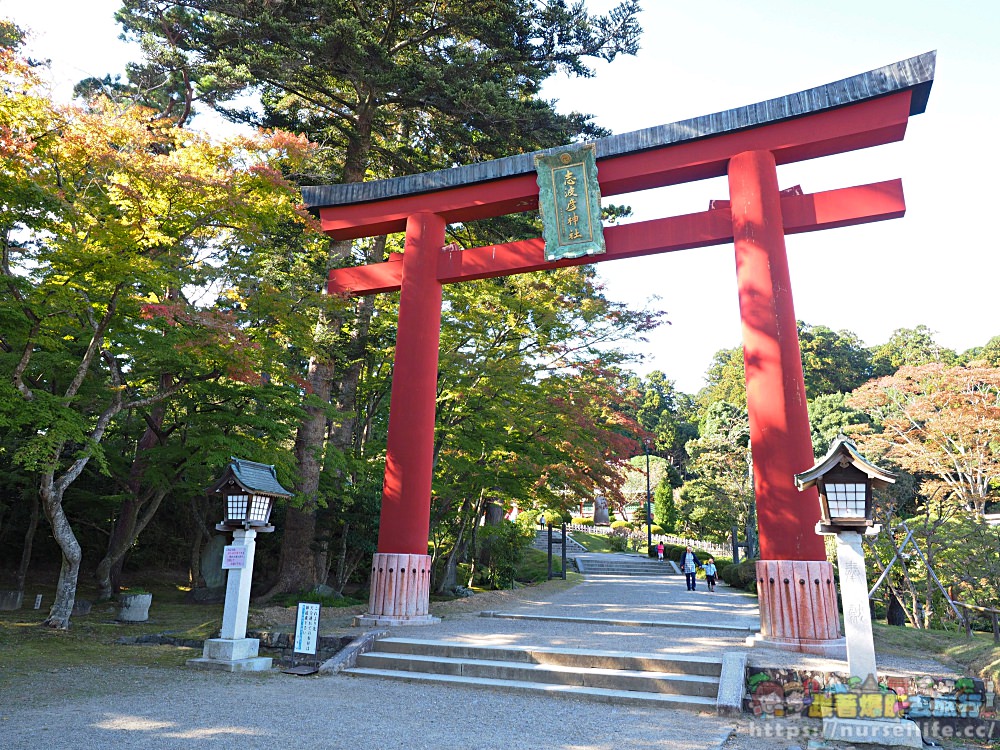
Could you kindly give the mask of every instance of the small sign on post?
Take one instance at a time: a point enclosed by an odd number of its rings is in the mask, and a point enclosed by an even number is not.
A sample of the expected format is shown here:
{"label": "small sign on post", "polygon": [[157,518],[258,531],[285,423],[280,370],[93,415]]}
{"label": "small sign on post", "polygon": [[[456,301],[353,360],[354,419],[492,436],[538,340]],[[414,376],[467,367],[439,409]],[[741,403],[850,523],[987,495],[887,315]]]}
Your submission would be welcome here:
{"label": "small sign on post", "polygon": [[294,652],[298,653],[316,655],[317,645],[320,616],[320,603],[298,603],[294,647]]}
{"label": "small sign on post", "polygon": [[246,548],[243,546],[230,545],[225,547],[223,553],[222,569],[226,570],[233,569],[246,569]]}

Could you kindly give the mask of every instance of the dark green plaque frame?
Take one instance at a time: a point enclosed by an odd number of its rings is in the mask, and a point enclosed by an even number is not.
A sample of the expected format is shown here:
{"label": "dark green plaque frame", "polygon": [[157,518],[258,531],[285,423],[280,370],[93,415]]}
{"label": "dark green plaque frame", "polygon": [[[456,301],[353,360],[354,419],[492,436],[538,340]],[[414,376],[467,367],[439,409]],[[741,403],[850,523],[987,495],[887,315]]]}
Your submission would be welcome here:
{"label": "dark green plaque frame", "polygon": [[535,161],[539,191],[539,208],[543,222],[543,234],[546,260],[553,261],[562,259],[602,254],[606,252],[601,220],[600,191],[597,175],[596,148],[593,143],[573,148],[560,149],[556,152],[536,156]]}

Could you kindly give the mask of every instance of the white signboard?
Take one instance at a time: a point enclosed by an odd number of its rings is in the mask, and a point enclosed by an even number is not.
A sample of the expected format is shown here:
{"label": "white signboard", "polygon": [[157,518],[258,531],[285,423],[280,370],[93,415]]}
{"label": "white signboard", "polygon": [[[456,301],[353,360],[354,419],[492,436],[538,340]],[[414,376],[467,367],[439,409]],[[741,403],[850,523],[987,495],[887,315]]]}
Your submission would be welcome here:
{"label": "white signboard", "polygon": [[295,653],[316,654],[320,616],[320,604],[299,602],[297,612],[294,648]]}
{"label": "white signboard", "polygon": [[224,552],[222,564],[222,569],[244,569],[246,566],[246,547],[230,545],[223,548]]}

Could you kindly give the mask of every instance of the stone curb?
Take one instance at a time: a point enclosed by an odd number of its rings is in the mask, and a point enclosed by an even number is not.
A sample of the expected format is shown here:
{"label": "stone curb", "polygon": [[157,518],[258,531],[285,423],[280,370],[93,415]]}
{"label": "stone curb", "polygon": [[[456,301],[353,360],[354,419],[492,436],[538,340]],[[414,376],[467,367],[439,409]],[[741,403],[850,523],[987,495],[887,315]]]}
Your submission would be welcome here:
{"label": "stone curb", "polygon": [[745,688],[748,653],[744,651],[735,652],[730,651],[723,654],[719,686],[717,698],[717,713],[721,716],[737,716],[742,713]]}
{"label": "stone curb", "polygon": [[378,639],[387,637],[391,634],[386,630],[369,630],[356,638],[349,643],[340,651],[321,665],[318,670],[320,674],[333,674],[356,666],[358,655],[371,651],[374,643]]}

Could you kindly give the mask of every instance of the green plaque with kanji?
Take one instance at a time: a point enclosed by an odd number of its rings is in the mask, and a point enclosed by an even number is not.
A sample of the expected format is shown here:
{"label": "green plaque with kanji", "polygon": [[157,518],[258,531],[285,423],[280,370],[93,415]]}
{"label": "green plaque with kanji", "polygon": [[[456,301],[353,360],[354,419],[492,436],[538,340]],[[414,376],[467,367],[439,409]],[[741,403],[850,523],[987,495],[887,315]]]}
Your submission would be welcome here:
{"label": "green plaque with kanji", "polygon": [[606,253],[601,220],[600,191],[597,177],[596,148],[592,143],[582,146],[568,147],[549,154],[536,156],[535,160],[539,190],[539,208],[542,218],[546,260],[558,260]]}

